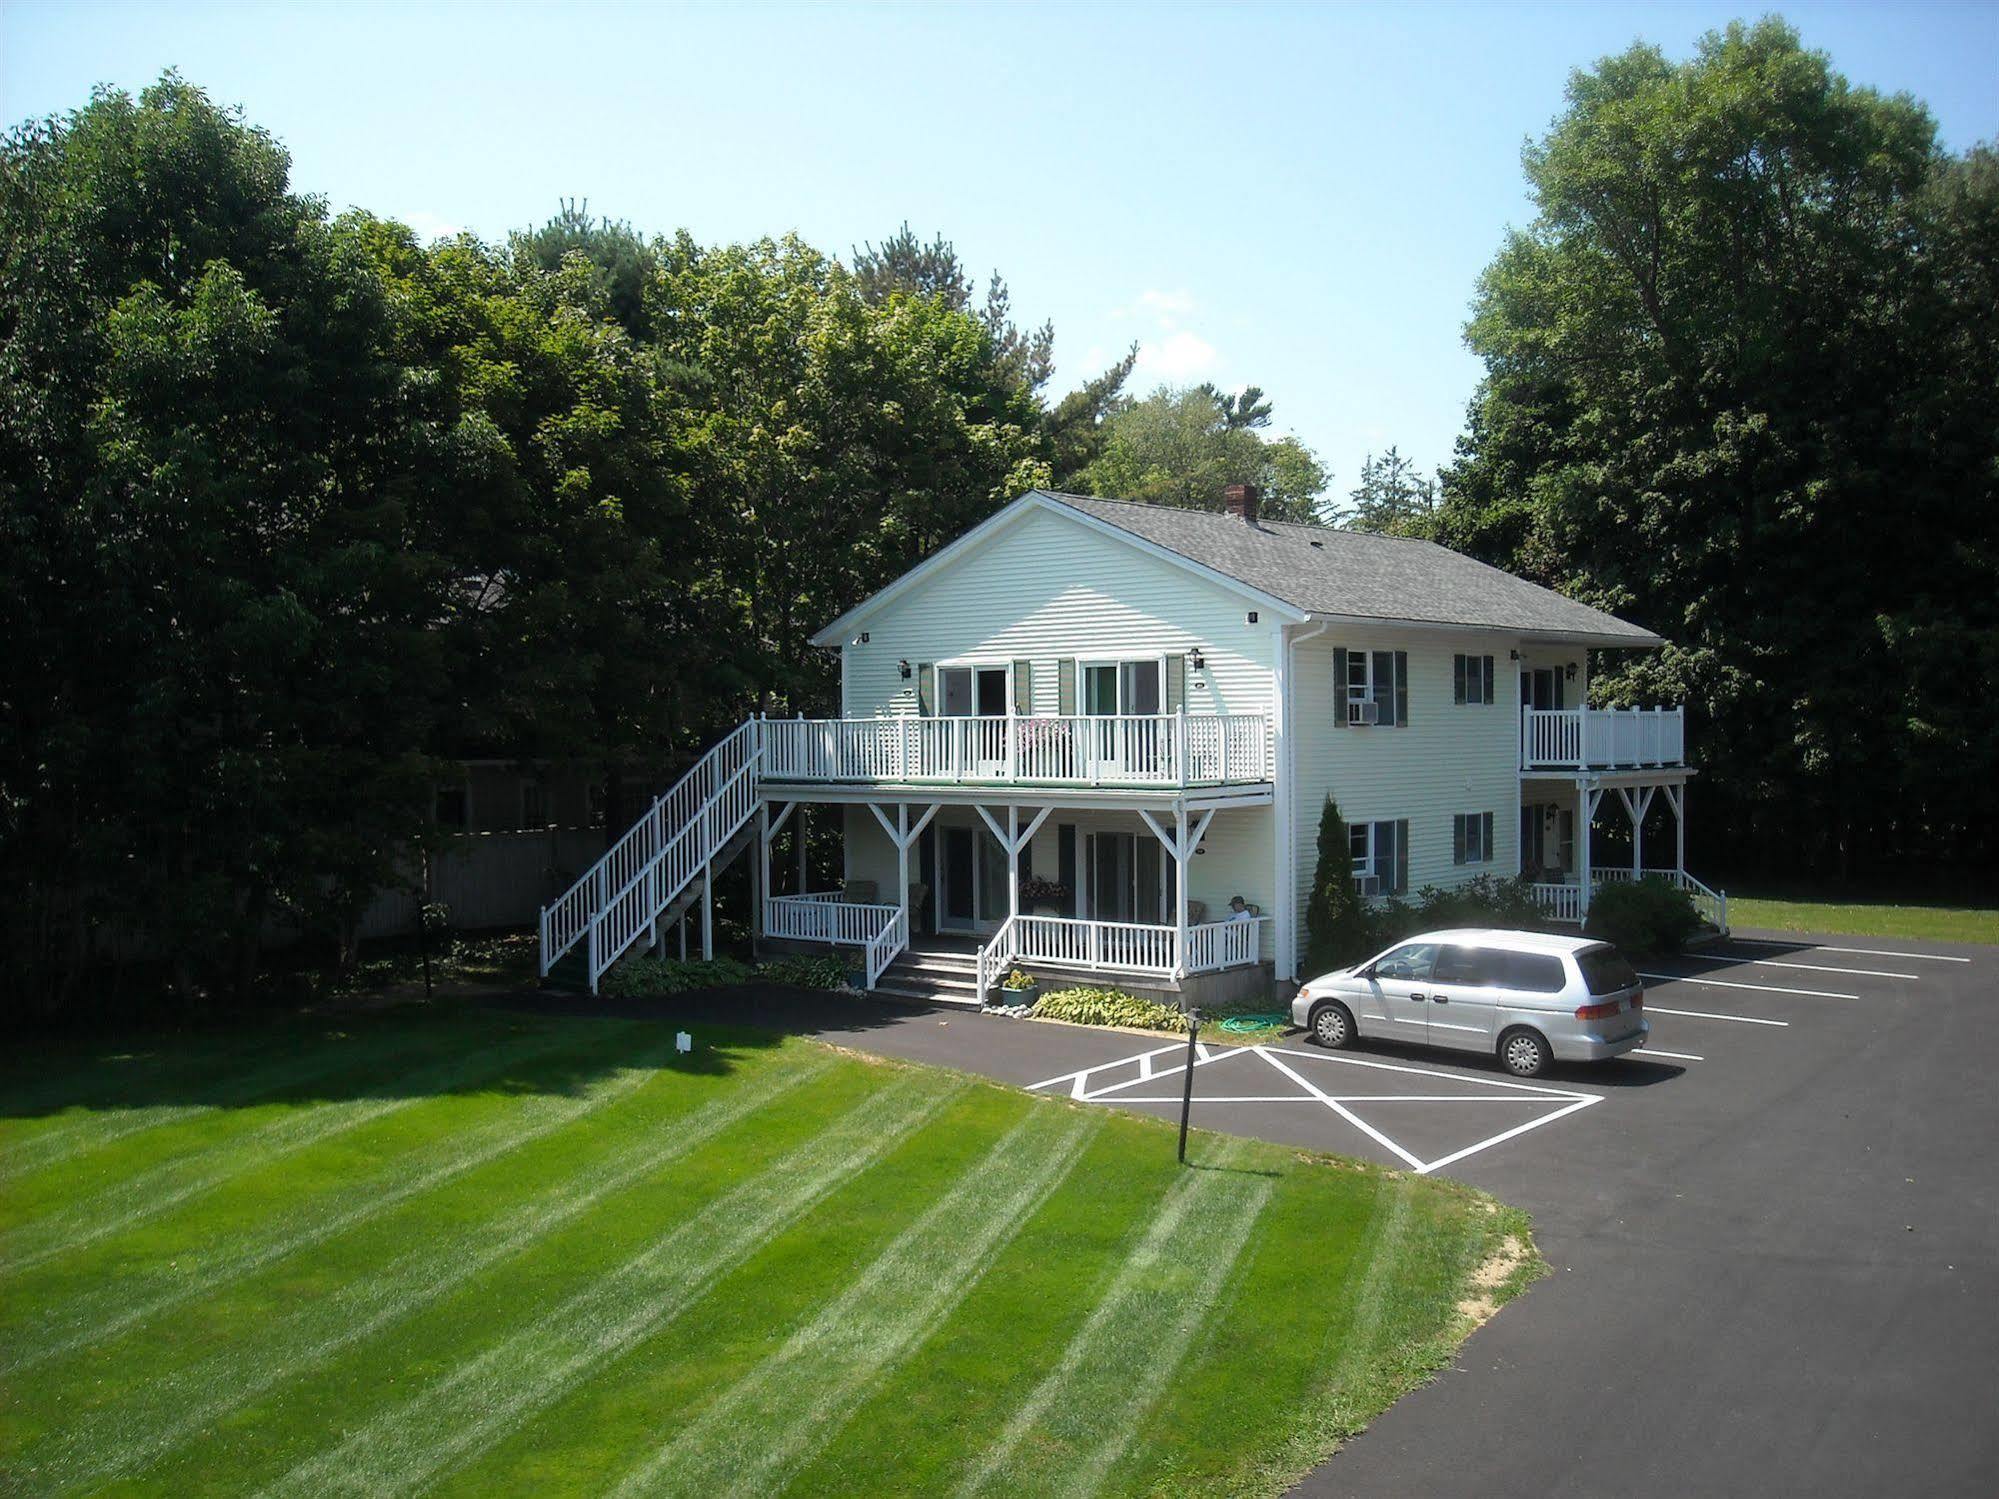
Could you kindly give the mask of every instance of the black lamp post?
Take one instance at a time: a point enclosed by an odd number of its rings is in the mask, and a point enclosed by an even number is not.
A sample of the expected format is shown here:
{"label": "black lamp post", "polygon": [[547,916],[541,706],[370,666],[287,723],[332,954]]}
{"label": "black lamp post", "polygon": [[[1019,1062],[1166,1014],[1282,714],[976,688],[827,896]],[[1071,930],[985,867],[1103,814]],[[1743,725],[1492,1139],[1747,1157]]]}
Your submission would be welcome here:
{"label": "black lamp post", "polygon": [[1200,1018],[1198,1008],[1190,1007],[1187,1012],[1189,1037],[1183,1086],[1183,1104],[1179,1135],[1178,1154],[1179,1162],[1184,1165],[1186,1157],[1186,1146],[1191,1106],[1192,1083],[1196,1061],[1196,1042]]}

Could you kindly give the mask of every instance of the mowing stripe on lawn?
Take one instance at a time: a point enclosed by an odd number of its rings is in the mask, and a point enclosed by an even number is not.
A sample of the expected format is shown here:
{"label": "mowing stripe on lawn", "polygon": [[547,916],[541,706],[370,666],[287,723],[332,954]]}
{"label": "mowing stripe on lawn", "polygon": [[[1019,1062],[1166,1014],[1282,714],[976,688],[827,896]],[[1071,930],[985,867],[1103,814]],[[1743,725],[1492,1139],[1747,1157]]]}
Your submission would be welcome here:
{"label": "mowing stripe on lawn", "polygon": [[1159,1398],[1212,1307],[1274,1189],[1274,1177],[1238,1169],[1250,1147],[1232,1140],[1219,1148],[1210,1164],[1189,1170],[1171,1188],[1140,1243],[1051,1372],[1038,1386],[958,1490],[964,1494],[982,1491],[1093,1494]]}
{"label": "mowing stripe on lawn", "polygon": [[[789,1068],[774,1068],[623,1147],[584,1177],[533,1199],[526,1216],[510,1219],[498,1236],[454,1239],[407,1254],[344,1284],[335,1294],[305,1302],[296,1313],[262,1327],[253,1345],[227,1349],[148,1383],[139,1402],[110,1409],[63,1431],[59,1446],[36,1465],[36,1475],[57,1486],[95,1484],[148,1465],[287,1378],[299,1376],[452,1293],[479,1274],[533,1246],[607,1198],[647,1178],[828,1070],[835,1060],[828,1054]],[[614,1097],[608,1089],[570,1114],[572,1120]],[[514,1214],[520,1205],[504,1202],[495,1212]]]}
{"label": "mowing stripe on lawn", "polygon": [[0,1237],[9,1246],[0,1261],[9,1272],[18,1273],[55,1256],[71,1252],[179,1206],[237,1176],[417,1104],[510,1065],[576,1042],[572,1032],[555,1029],[521,1034],[479,1051],[451,1055],[393,1079],[402,1096],[344,1100],[301,1109],[205,1148],[168,1159],[74,1204],[68,1210],[32,1221]]}
{"label": "mowing stripe on lawn", "polygon": [[622,1496],[663,1488],[686,1493],[774,1493],[843,1428],[886,1372],[923,1346],[1043,1203],[1067,1177],[1102,1120],[1081,1120],[1057,1110],[1037,1106],[881,1254],[869,1270],[770,1357],[744,1377],[624,1479],[614,1492]]}
{"label": "mowing stripe on lawn", "polygon": [[372,1177],[328,1198],[308,1198],[285,1217],[271,1220],[263,1232],[232,1239],[226,1251],[177,1273],[164,1289],[150,1296],[135,1292],[129,1281],[117,1280],[101,1287],[91,1301],[74,1298],[54,1304],[50,1321],[60,1320],[60,1327],[29,1327],[16,1334],[0,1362],[0,1373],[17,1373],[65,1353],[105,1341],[129,1327],[256,1272],[292,1254],[308,1249],[510,1152],[527,1145],[636,1090],[654,1075],[645,1068],[671,1052],[663,1041],[610,1081],[578,1097],[560,1094],[538,1095],[518,1102],[503,1116],[478,1129],[444,1138],[439,1150],[419,1150],[397,1160],[387,1177]]}
{"label": "mowing stripe on lawn", "polygon": [[[0,1180],[39,1170],[138,1133],[231,1108],[241,1107],[273,1093],[347,1067],[368,1055],[368,1049],[359,1046],[346,1052],[337,1047],[315,1047],[281,1057],[208,1088],[203,1102],[185,1104],[112,1106],[61,1121],[8,1147],[0,1162]],[[399,1038],[387,1034],[373,1050],[388,1050]]]}
{"label": "mowing stripe on lawn", "polygon": [[265,1493],[398,1495],[421,1488],[448,1467],[465,1463],[679,1315],[727,1272],[919,1128],[971,1082],[965,1078],[943,1088],[919,1076],[904,1076],[872,1095],[813,1138],[684,1221],[638,1254],[407,1400],[363,1425],[340,1444],[290,1470]]}

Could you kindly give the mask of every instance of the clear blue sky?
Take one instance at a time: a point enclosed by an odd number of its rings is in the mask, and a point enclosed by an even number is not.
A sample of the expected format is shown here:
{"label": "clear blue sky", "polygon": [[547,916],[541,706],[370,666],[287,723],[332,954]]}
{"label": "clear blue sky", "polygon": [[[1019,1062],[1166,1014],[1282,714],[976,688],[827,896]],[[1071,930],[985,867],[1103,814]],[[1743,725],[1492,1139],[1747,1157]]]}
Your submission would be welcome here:
{"label": "clear blue sky", "polygon": [[[276,134],[293,152],[295,186],[439,233],[463,227],[492,238],[543,219],[568,195],[652,233],[684,227],[706,243],[793,231],[838,254],[909,223],[951,237],[975,271],[1002,270],[1024,320],[1054,319],[1060,389],[1077,383],[1138,339],[1144,350],[1139,382],[1259,383],[1276,399],[1278,423],[1317,449],[1343,493],[1367,451],[1395,443],[1427,469],[1448,457],[1480,369],[1460,343],[1473,283],[1509,224],[1527,221],[1518,150],[1560,110],[1566,73],[1642,36],[1684,56],[1701,32],[1756,10],[1705,4],[1288,8],[788,8],[130,5],[0,0],[0,115],[10,122],[79,106],[100,81],[137,90],[170,65]],[[1999,5],[1793,4],[1782,11],[1853,80],[1924,99],[1952,149],[1999,136]]]}

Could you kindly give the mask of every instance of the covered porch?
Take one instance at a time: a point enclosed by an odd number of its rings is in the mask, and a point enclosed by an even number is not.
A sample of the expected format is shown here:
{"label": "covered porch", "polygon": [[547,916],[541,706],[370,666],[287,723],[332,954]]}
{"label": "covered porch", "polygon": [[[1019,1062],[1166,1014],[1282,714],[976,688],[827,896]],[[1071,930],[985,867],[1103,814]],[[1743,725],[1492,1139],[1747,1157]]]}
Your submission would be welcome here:
{"label": "covered porch", "polygon": [[[1276,884],[1269,788],[1226,788],[1148,793],[1129,790],[1059,791],[1001,801],[974,788],[870,789],[772,785],[760,813],[759,939],[849,949],[861,956],[860,975],[871,989],[904,952],[932,960],[954,952],[972,955],[964,986],[983,998],[1018,967],[1042,982],[1102,983],[1186,999],[1216,988],[1202,976],[1252,973],[1265,979],[1277,941],[1271,896]],[[790,893],[778,893],[772,878],[771,841],[791,818],[840,816],[845,876],[838,889],[804,889],[803,870]],[[1250,907],[1238,916],[1229,909],[1236,894]]]}
{"label": "covered porch", "polygon": [[[1660,877],[1687,891],[1703,919],[1720,932],[1728,931],[1726,896],[1693,877],[1685,867],[1685,813],[1691,769],[1677,766],[1561,777],[1522,776],[1520,855],[1522,871],[1540,904],[1558,921],[1586,922],[1594,894],[1607,883]],[[1669,850],[1660,847],[1656,830],[1648,853],[1647,826],[1669,816],[1672,839]],[[1600,857],[1598,834],[1623,845],[1609,858]],[[1599,812],[1610,813],[1621,829],[1598,829]]]}

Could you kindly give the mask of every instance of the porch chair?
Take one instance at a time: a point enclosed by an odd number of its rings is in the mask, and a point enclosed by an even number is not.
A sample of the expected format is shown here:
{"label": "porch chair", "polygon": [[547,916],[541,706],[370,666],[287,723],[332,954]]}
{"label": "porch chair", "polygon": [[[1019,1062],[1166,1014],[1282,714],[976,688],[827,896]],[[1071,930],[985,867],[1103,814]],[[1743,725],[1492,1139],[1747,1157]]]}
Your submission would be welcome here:
{"label": "porch chair", "polygon": [[844,903],[870,905],[878,903],[878,882],[871,880],[848,880],[843,883],[841,899]]}

